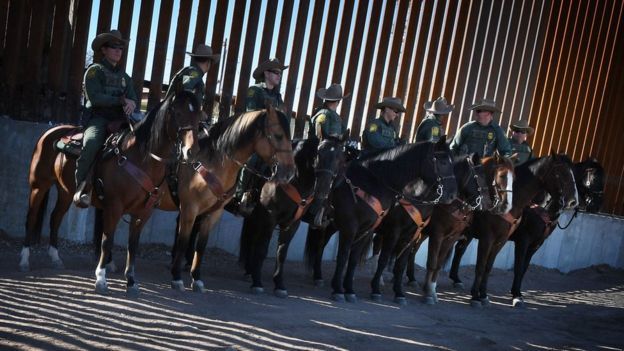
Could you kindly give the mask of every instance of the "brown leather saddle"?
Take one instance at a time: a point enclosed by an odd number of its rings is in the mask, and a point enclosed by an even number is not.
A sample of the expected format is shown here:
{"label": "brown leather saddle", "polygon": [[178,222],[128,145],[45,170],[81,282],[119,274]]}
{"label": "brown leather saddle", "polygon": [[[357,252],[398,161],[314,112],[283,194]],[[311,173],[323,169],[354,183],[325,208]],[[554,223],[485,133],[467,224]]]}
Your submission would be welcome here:
{"label": "brown leather saddle", "polygon": [[[57,150],[71,158],[79,158],[82,148],[82,143],[84,135],[84,127],[77,127],[72,129],[65,135],[56,141],[54,145]],[[104,150],[109,149],[113,145],[117,145],[129,129],[128,122],[120,120],[110,122],[107,126],[108,135],[109,135],[104,145]],[[107,154],[105,150],[103,154]]]}

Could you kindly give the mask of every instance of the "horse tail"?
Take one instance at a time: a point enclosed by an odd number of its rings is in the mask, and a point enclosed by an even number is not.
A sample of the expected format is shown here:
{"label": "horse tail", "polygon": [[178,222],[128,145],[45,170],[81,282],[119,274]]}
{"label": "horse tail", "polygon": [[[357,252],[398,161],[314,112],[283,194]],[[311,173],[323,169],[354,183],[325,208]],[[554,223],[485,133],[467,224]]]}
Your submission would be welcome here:
{"label": "horse tail", "polygon": [[[369,250],[373,245],[374,233],[366,233],[364,238],[362,239],[361,248],[358,259],[359,263],[359,264],[363,264],[366,261]],[[379,251],[381,251],[381,247],[379,247]],[[380,240],[382,239],[377,239]]]}
{"label": "horse tail", "polygon": [[35,225],[33,233],[34,235],[33,239],[34,243],[39,243],[41,238],[42,232],[43,223],[48,202],[49,198],[49,193],[50,193],[49,189],[46,190],[40,205],[39,210],[37,213],[37,216],[35,220]]}
{"label": "horse tail", "polygon": [[312,269],[318,256],[322,254],[322,248],[324,241],[325,230],[317,228],[312,228],[312,226],[308,226],[308,231],[305,244],[304,258],[307,267]]}

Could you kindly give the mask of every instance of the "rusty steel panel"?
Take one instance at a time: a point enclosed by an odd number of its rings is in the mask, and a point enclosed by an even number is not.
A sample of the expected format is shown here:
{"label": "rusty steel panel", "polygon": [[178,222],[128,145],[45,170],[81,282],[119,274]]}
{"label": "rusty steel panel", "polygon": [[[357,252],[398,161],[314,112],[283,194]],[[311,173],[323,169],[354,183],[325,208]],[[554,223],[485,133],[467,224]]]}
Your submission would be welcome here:
{"label": "rusty steel panel", "polygon": [[275,57],[279,58],[282,63],[288,65],[285,61],[286,57],[286,52],[290,31],[293,8],[294,1],[285,1],[283,5],[279,31]]}
{"label": "rusty steel panel", "polygon": [[[431,26],[431,34],[430,38],[426,39],[427,55],[423,57],[421,73],[422,84],[411,105],[412,109],[408,109],[408,113],[412,115],[412,134],[408,140],[414,140],[417,127],[424,116],[422,107],[425,101],[427,101],[431,93],[431,89],[435,65],[442,27],[445,11],[446,3],[441,1],[437,3],[433,22]],[[426,38],[427,34],[421,38]]]}
{"label": "rusty steel panel", "polygon": [[[220,61],[218,65],[212,65],[207,73],[206,82],[206,89],[205,93],[204,110],[209,114],[207,115],[212,116],[215,102],[216,100],[216,85],[220,67],[225,60],[225,57],[223,51],[223,41],[225,29],[225,23],[227,15],[228,5],[228,1],[224,0],[220,0],[217,4],[215,19],[211,42],[211,47],[214,53],[221,53]],[[204,12],[198,12],[206,15],[204,16],[209,16],[209,11],[207,10]]]}
{"label": "rusty steel panel", "polygon": [[[192,4],[192,0],[180,0],[179,13],[177,20],[175,39],[173,48],[173,52],[169,80],[184,66],[185,57],[187,49],[187,37],[188,39],[190,21]],[[191,47],[191,51],[195,49]]]}
{"label": "rusty steel panel", "polygon": [[17,82],[17,78],[21,73],[20,66],[20,62],[25,53],[21,50],[26,47],[24,44],[28,36],[25,26],[29,20],[30,12],[27,8],[27,1],[12,2],[13,5],[9,9],[7,28],[6,43],[7,47],[13,48],[13,54],[5,57],[3,77],[5,77],[5,83],[9,90],[9,94],[13,95],[13,90]]}
{"label": "rusty steel panel", "polygon": [[[97,25],[96,28],[96,32],[97,34],[110,31],[111,29],[115,29],[111,27],[114,0],[100,0],[100,5]],[[123,33],[127,35],[129,34]]]}
{"label": "rusty steel panel", "polygon": [[309,9],[309,1],[305,0],[300,2],[299,5],[298,13],[293,41],[291,57],[291,61],[285,64],[289,65],[288,78],[286,83],[286,87],[284,100],[285,110],[288,114],[292,111],[296,87],[297,85],[304,38],[306,30],[306,25]]}
{"label": "rusty steel panel", "polygon": [[135,91],[138,96],[142,97],[143,88],[144,84],[145,70],[150,39],[150,31],[152,23],[154,1],[142,1],[139,16],[143,20],[139,21],[138,26],[132,75]]}
{"label": "rusty steel panel", "polygon": [[53,26],[53,36],[51,39],[51,44],[49,60],[48,80],[50,88],[57,94],[65,89],[66,85],[66,77],[67,59],[71,43],[69,38],[70,28],[68,19],[69,7],[69,2],[62,0],[55,0],[55,6]]}
{"label": "rusty steel panel", "polygon": [[[329,16],[326,23],[325,34],[323,38],[322,45],[321,57],[318,69],[319,74],[317,78],[316,86],[312,93],[314,94],[313,109],[322,104],[322,100],[315,95],[316,91],[320,88],[327,86],[327,78],[329,71],[329,67],[337,22],[337,15],[339,10],[340,2],[339,0],[331,0],[328,11]],[[331,15],[336,13],[336,16]],[[332,80],[330,83],[334,83]]]}
{"label": "rusty steel panel", "polygon": [[154,54],[150,83],[148,105],[148,110],[150,110],[160,102],[162,97],[162,84],[164,75],[165,63],[167,53],[167,49],[169,41],[169,35],[171,23],[171,17],[170,15],[173,9],[173,0],[161,0],[155,47],[154,48]]}
{"label": "rusty steel panel", "polygon": [[445,15],[446,22],[442,31],[438,52],[430,59],[433,60],[438,59],[437,69],[433,73],[433,77],[431,81],[428,98],[435,99],[440,96],[444,96],[443,89],[446,72],[452,68],[448,63],[450,57],[449,53],[452,48],[453,43],[451,41],[455,26],[454,20],[458,14],[459,1],[450,1],[448,4],[448,9]]}
{"label": "rusty steel panel", "polygon": [[[211,4],[210,0],[199,0],[198,5],[198,10],[197,14],[196,21],[195,31],[193,39],[193,49],[199,44],[206,44],[206,33],[210,11]],[[215,17],[215,22],[221,19]],[[227,3],[225,6],[227,7]]]}
{"label": "rusty steel panel", "polygon": [[[131,31],[132,20],[133,14],[134,4],[134,0],[125,0],[121,2],[120,7],[119,19],[117,29],[121,32],[124,37],[129,38]],[[126,70],[127,55],[123,55],[118,65],[122,70]],[[135,38],[130,38],[131,41]]]}
{"label": "rusty steel panel", "polygon": [[346,60],[346,55],[348,39],[350,38],[350,26],[351,26],[354,8],[354,0],[346,0],[344,4],[340,30],[336,51],[334,58],[334,67],[330,81],[330,83],[340,83],[343,79],[343,73]]}
{"label": "rusty steel panel", "polygon": [[[380,99],[380,94],[382,82],[381,79],[384,73],[384,69],[386,65],[386,58],[388,54],[388,49],[392,32],[392,26],[396,5],[396,1],[387,1],[384,13],[384,17],[379,38],[378,39],[379,44],[378,49],[374,72],[372,76],[371,91],[368,100],[368,108],[363,117],[365,120],[364,126],[369,122],[367,121],[374,119],[376,110],[375,107],[376,102]],[[386,75],[386,81],[395,81],[395,76]]]}
{"label": "rusty steel panel", "polygon": [[0,0],[0,55],[2,55],[5,44],[8,17],[9,7],[9,0]]}
{"label": "rusty steel panel", "polygon": [[275,31],[275,22],[277,10],[278,0],[268,0],[267,5],[264,22],[262,27],[263,35],[262,33],[261,45],[259,55],[261,62],[269,58],[271,49],[273,36]]}
{"label": "rusty steel panel", "polygon": [[[485,23],[486,21],[485,28],[486,32],[484,36],[484,41],[483,46],[478,52],[480,56],[473,58],[473,62],[475,63],[479,70],[474,86],[473,97],[476,99],[484,98],[486,89],[485,88],[491,79],[490,72],[493,61],[493,56],[495,52],[495,44],[498,38],[499,32],[497,28],[502,18],[501,19],[502,2],[498,1],[492,2],[492,6],[481,14]],[[494,116],[494,120],[500,119],[501,115],[499,114],[498,116]],[[502,101],[497,101],[497,105],[500,107]],[[503,110],[503,114],[507,113]]]}
{"label": "rusty steel panel", "polygon": [[470,8],[470,2],[466,1],[461,1],[456,16],[456,21],[457,25],[454,28],[454,41],[449,43],[451,53],[447,64],[445,81],[443,83],[443,89],[440,95],[445,97],[449,103],[454,105],[454,111],[448,116],[445,128],[445,135],[453,136],[449,134],[451,124],[452,126],[457,124],[451,121],[458,119],[459,113],[459,107],[455,102],[454,89],[460,67],[460,60],[462,52],[462,42],[466,32],[468,23],[468,16]]}
{"label": "rusty steel panel", "polygon": [[381,96],[394,96],[394,88],[400,78],[398,70],[399,70],[399,66],[400,52],[403,41],[403,37],[405,30],[405,26],[407,21],[407,17],[409,2],[408,0],[399,0],[399,7],[397,13],[397,19],[395,25],[391,49],[387,67],[387,77],[391,77],[393,79],[386,79],[383,91]]}
{"label": "rusty steel panel", "polygon": [[80,118],[78,111],[81,101],[82,80],[85,67],[85,56],[88,44],[88,34],[90,23],[90,16],[92,8],[92,0],[79,0],[77,7],[74,12],[74,22],[73,45],[71,53],[70,70],[69,75],[68,100],[70,119],[72,121],[78,122]]}
{"label": "rusty steel panel", "polygon": [[219,120],[222,120],[230,116],[230,109],[232,104],[234,81],[236,73],[242,33],[243,19],[245,15],[246,1],[244,0],[238,0],[235,2],[234,9],[233,18],[241,20],[232,21],[227,57],[225,64],[222,93],[219,108]]}
{"label": "rusty steel panel", "polygon": [[311,87],[316,61],[321,27],[324,8],[324,1],[317,0],[314,5],[314,9],[312,17],[311,27],[309,31],[308,48],[307,48],[304,68],[304,72],[302,78],[303,83],[300,91],[297,109],[297,117],[295,120],[294,136],[300,138],[303,134],[307,113]]}
{"label": "rusty steel panel", "polygon": [[239,78],[235,108],[235,112],[238,113],[245,111],[245,103],[247,88],[248,88],[251,74],[253,54],[254,54],[256,46],[256,37],[261,7],[261,0],[252,0],[250,4],[250,11],[248,16],[248,20],[243,51],[243,56],[239,71]]}

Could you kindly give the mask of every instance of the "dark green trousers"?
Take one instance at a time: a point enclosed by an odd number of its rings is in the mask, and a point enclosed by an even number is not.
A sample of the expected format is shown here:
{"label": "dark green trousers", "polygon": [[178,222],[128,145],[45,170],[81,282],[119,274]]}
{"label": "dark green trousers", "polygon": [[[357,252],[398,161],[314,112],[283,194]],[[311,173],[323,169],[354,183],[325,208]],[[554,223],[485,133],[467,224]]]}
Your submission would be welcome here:
{"label": "dark green trousers", "polygon": [[98,152],[99,152],[107,138],[107,127],[109,120],[105,118],[93,116],[87,123],[84,132],[82,152],[76,162],[76,185],[79,185],[83,181],[85,181],[90,168],[94,161]]}

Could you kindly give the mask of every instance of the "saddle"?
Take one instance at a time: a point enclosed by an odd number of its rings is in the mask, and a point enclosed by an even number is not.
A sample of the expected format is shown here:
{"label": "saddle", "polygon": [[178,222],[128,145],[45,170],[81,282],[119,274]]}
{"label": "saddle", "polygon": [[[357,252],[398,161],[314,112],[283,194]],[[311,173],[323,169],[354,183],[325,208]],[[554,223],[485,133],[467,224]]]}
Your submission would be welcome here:
{"label": "saddle", "polygon": [[[84,135],[84,127],[77,127],[72,129],[65,135],[56,141],[54,145],[58,151],[73,159],[77,159],[80,155],[82,148],[82,143]],[[102,158],[106,158],[111,155],[113,149],[130,130],[128,123],[125,121],[119,120],[110,122],[107,127],[108,136],[103,148]]]}

